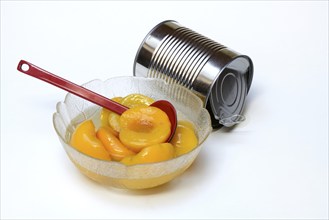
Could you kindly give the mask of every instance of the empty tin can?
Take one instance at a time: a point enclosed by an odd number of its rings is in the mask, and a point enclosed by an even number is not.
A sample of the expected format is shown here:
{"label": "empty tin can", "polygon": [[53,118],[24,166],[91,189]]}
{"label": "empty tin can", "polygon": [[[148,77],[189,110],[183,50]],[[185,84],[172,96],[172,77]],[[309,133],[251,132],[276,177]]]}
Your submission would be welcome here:
{"label": "empty tin can", "polygon": [[240,54],[224,46],[181,25],[175,21],[163,21],[153,28],[144,39],[137,52],[135,60],[133,74],[137,76],[160,78],[172,83],[177,83],[191,90],[201,98],[212,119],[212,126],[216,128],[224,125],[228,127],[240,122],[244,119],[242,112],[245,104],[245,100],[251,84],[253,76],[253,65],[251,60],[248,56]]}

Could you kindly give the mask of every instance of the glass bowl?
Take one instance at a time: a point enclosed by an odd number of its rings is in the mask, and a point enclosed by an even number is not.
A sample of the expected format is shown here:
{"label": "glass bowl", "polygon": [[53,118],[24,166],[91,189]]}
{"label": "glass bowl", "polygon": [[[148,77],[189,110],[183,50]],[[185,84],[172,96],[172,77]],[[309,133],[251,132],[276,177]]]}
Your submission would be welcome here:
{"label": "glass bowl", "polygon": [[87,119],[92,119],[96,127],[100,125],[100,113],[101,107],[79,97],[69,93],[66,96],[64,101],[57,103],[56,111],[53,116],[53,124],[60,141],[70,159],[81,172],[90,178],[100,183],[120,188],[133,189],[141,189],[154,187],[165,183],[173,179],[184,172],[190,166],[197,156],[201,149],[202,144],[205,140],[212,130],[210,117],[208,111],[204,108],[200,98],[184,87],[174,84],[169,84],[160,79],[154,79],[139,77],[128,76],[111,78],[105,81],[97,80],[93,80],[83,85],[85,87],[100,94],[110,98],[118,96],[125,96],[134,93],[140,93],[151,97],[156,100],[162,99],[170,101],[173,104],[177,111],[178,120],[188,120],[194,124],[199,142],[197,147],[190,152],[170,160],[160,162],[127,166],[119,162],[102,160],[91,157],[77,150],[69,144],[70,137],[78,124]]}

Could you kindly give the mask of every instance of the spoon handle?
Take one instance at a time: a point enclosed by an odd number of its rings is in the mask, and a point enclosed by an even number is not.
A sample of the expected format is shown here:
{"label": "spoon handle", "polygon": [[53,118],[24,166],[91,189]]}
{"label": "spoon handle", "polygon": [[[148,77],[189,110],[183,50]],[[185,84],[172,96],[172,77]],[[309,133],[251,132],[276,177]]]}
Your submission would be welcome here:
{"label": "spoon handle", "polygon": [[67,91],[82,98],[87,100],[100,106],[110,110],[120,115],[128,109],[128,108],[114,101],[92,91],[76,84],[42,69],[26,61],[21,60],[17,66],[17,70],[21,72],[39,79],[51,84]]}

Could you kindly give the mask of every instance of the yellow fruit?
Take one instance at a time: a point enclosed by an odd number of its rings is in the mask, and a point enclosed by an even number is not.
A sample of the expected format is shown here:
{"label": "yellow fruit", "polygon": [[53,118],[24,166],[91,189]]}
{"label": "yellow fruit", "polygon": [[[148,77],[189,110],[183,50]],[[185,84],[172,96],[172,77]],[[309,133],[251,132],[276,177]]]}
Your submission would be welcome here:
{"label": "yellow fruit", "polygon": [[[117,137],[120,130],[119,120],[120,116],[117,114],[107,109],[103,108],[102,109],[100,116],[101,126],[110,126],[114,132],[114,133]],[[120,103],[123,98],[121,97],[115,97],[110,100],[112,100],[116,102]]]}
{"label": "yellow fruit", "polygon": [[[111,99],[129,108],[131,108],[139,106],[148,106],[154,102],[155,101],[151,98],[141,94],[131,94],[123,98],[121,97],[115,97]],[[104,116],[102,120],[102,115],[101,113],[101,118],[102,125],[106,125],[106,122],[103,123],[102,121],[106,119],[107,117],[107,122],[112,129],[119,133],[121,129],[119,120],[121,116],[113,112],[109,111],[105,109],[103,113],[103,111],[101,112],[105,115]]]}
{"label": "yellow fruit", "polygon": [[126,106],[130,108],[132,108],[142,106],[146,107],[147,106],[151,105],[154,101],[153,99],[147,96],[140,94],[131,94],[125,97],[121,100],[121,104]]}
{"label": "yellow fruit", "polygon": [[[102,127],[107,127],[109,131],[117,137],[119,136],[119,132],[113,128],[114,127],[116,127],[113,124],[118,124],[119,127],[119,115],[118,115],[107,109],[103,108],[102,109],[100,115],[100,122]],[[112,127],[111,125],[110,126],[109,120],[110,114],[112,118],[113,116],[111,115],[117,115],[117,123],[115,122],[112,123]]]}
{"label": "yellow fruit", "polygon": [[120,124],[120,115],[117,114],[113,112],[110,112],[108,116],[108,123],[112,129],[118,133],[119,133],[121,129]]}
{"label": "yellow fruit", "polygon": [[122,114],[120,118],[120,125],[121,129],[120,132],[119,137],[122,143],[130,149],[136,152],[138,152],[143,148],[147,146],[161,143],[165,142],[168,138],[170,134],[171,130],[171,124],[167,115],[167,114],[158,108],[149,106],[150,107],[137,107],[129,109]]}
{"label": "yellow fruit", "polygon": [[110,100],[112,100],[116,102],[121,103],[121,102],[123,99],[124,98],[117,96],[119,97],[114,97]]}
{"label": "yellow fruit", "polygon": [[107,109],[106,108],[102,108],[101,110],[100,117],[101,126],[109,126],[108,119],[110,111]]}
{"label": "yellow fruit", "polygon": [[100,127],[97,132],[96,134],[97,138],[101,141],[107,150],[109,152],[112,159],[118,161],[122,160],[125,157],[130,155],[134,155],[135,153],[130,150],[123,145],[118,138],[114,135],[109,127]]}
{"label": "yellow fruit", "polygon": [[81,152],[85,154],[98,159],[107,160],[111,160],[111,158],[108,152],[103,145],[101,141],[97,139],[95,130],[95,126],[91,120],[87,120],[78,125],[76,129],[72,135],[70,142],[70,145],[74,147]]}
{"label": "yellow fruit", "polygon": [[163,143],[161,144],[157,144],[146,147],[139,152],[139,153],[134,156],[129,156],[124,158],[121,162],[122,163],[126,165],[131,165],[149,163],[158,162],[168,160],[173,158],[174,156],[174,147],[169,143]]}
{"label": "yellow fruit", "polygon": [[181,120],[177,122],[179,126],[180,125],[181,126],[190,128],[192,131],[195,131],[195,127],[193,123],[189,121],[183,120]]}
{"label": "yellow fruit", "polygon": [[172,139],[170,143],[175,147],[175,156],[179,156],[183,154],[187,153],[194,149],[198,144],[198,139],[194,131],[194,127],[192,123],[185,121],[179,121],[173,138]]}

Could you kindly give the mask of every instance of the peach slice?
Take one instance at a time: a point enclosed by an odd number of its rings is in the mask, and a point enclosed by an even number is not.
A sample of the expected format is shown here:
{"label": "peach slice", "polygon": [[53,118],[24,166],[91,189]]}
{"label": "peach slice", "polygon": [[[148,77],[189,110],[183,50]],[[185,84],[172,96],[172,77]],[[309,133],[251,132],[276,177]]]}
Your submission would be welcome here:
{"label": "peach slice", "polygon": [[116,132],[117,132],[118,135],[121,129],[120,124],[120,115],[119,115],[115,113],[110,111],[109,115],[108,116],[108,123],[111,128]]}
{"label": "peach slice", "polygon": [[97,139],[95,130],[95,126],[91,120],[86,120],[77,126],[77,127],[72,135],[70,142],[70,145],[74,147],[81,152],[95,158],[105,160],[111,160],[109,153],[105,148],[101,141]]}
{"label": "peach slice", "polygon": [[142,106],[146,107],[147,106],[151,105],[155,100],[147,96],[140,94],[130,94],[123,98],[120,102],[121,104],[130,108],[132,108]]}
{"label": "peach slice", "polygon": [[124,157],[132,155],[134,155],[136,154],[124,146],[116,136],[112,133],[111,128],[107,127],[100,127],[97,132],[96,134],[97,138],[101,141],[109,153],[113,160],[119,161],[123,159]]}
{"label": "peach slice", "polygon": [[[139,106],[148,106],[154,102],[155,101],[151,98],[147,96],[141,94],[135,93],[137,94],[131,94],[124,97],[125,98],[119,97],[115,97],[111,99],[129,108],[131,108]],[[118,133],[119,133],[121,129],[119,119],[120,117],[121,116],[113,112],[103,108],[101,112],[101,125],[103,126],[108,124],[112,129]]]}
{"label": "peach slice", "polygon": [[171,159],[174,157],[174,148],[172,144],[168,143],[164,143],[160,144],[157,144],[146,147],[143,149],[137,154],[133,156],[129,156],[124,158],[121,162],[122,163],[126,165],[142,164],[146,163],[150,163],[163,161]]}
{"label": "peach slice", "polygon": [[[116,113],[111,112],[111,111],[104,108],[102,108],[100,115],[100,123],[102,127],[107,127],[110,132],[117,137],[119,136],[119,132],[112,127],[114,127],[113,125],[111,126],[109,122],[109,119],[110,115],[114,114]],[[119,118],[118,116],[117,123],[118,125],[119,123]]]}
{"label": "peach slice", "polygon": [[150,106],[148,107],[137,107],[129,109],[122,114],[120,118],[120,125],[121,129],[119,137],[122,143],[127,147],[135,152],[139,152],[143,148],[147,146],[156,144],[163,143],[167,140],[170,134],[171,130],[171,124],[167,115],[167,114],[158,108]]}
{"label": "peach slice", "polygon": [[178,124],[174,135],[171,141],[171,143],[175,148],[175,156],[179,156],[183,154],[187,153],[194,149],[198,144],[198,139],[195,133],[193,124],[187,121],[178,121]]}
{"label": "peach slice", "polygon": [[[118,134],[120,130],[119,121],[120,115],[117,114],[107,109],[103,108],[102,109],[100,114],[100,118],[101,126],[107,126],[111,127],[114,132],[113,134],[118,137]],[[120,103],[120,101],[124,98],[120,97],[116,97],[112,98],[112,100],[117,102]]]}

